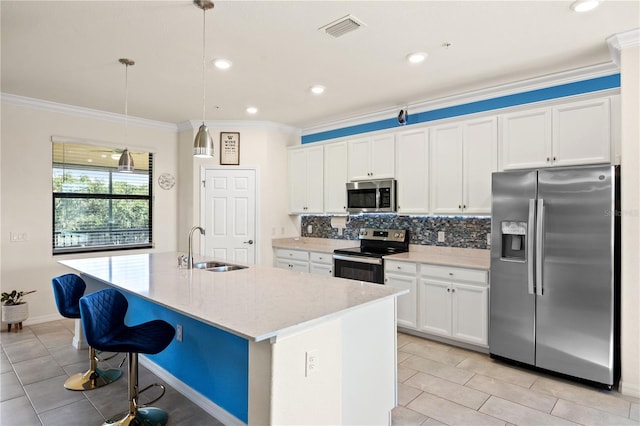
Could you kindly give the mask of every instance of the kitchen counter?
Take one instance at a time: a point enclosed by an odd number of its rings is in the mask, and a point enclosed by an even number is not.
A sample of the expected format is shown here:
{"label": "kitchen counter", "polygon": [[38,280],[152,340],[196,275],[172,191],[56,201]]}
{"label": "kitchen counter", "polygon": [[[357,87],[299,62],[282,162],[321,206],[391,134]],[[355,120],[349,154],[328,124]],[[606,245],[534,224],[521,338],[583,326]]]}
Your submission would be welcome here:
{"label": "kitchen counter", "polygon": [[405,253],[387,256],[383,258],[396,261],[403,261],[417,263],[421,263],[477,269],[489,270],[490,266],[490,250],[432,246],[416,245],[411,244],[409,250],[409,252]]}
{"label": "kitchen counter", "polygon": [[[216,327],[253,341],[262,341],[331,319],[359,306],[402,293],[392,288],[358,281],[293,272],[275,268],[252,265],[245,269],[226,272],[213,272],[197,269],[188,270],[176,267],[179,253],[159,253],[90,258],[59,261],[64,265],[93,278]],[[195,257],[196,262],[202,259]]]}
{"label": "kitchen counter", "polygon": [[312,252],[331,253],[336,249],[352,247],[356,247],[360,245],[360,240],[348,240],[324,238],[302,237],[296,237],[294,238],[281,238],[272,240],[272,247],[277,248],[308,251]]}

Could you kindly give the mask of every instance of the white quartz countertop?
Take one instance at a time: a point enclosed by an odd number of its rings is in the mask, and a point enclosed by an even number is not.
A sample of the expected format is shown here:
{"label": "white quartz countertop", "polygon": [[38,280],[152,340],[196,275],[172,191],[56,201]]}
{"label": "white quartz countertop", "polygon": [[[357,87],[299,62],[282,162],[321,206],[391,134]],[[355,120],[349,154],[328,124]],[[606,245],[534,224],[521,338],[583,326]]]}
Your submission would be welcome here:
{"label": "white quartz countertop", "polygon": [[351,247],[356,247],[360,246],[360,240],[349,240],[307,237],[297,237],[295,238],[281,238],[272,240],[272,247],[275,248],[299,250],[314,252],[329,253],[333,253],[334,249],[339,249]]}
{"label": "white quartz countertop", "polygon": [[[225,272],[213,272],[196,269],[191,270],[178,268],[177,259],[180,253],[172,252],[61,260],[60,263],[80,273],[146,299],[193,318],[251,340],[259,341],[294,332],[340,316],[363,305],[398,295],[406,292],[382,285],[249,264],[247,269]],[[206,258],[195,257],[196,262]]]}
{"label": "white quartz countertop", "polygon": [[431,246],[414,245],[410,245],[409,252],[395,255],[385,256],[385,259],[418,263],[425,263],[438,265],[478,269],[489,270],[490,266],[490,250]]}

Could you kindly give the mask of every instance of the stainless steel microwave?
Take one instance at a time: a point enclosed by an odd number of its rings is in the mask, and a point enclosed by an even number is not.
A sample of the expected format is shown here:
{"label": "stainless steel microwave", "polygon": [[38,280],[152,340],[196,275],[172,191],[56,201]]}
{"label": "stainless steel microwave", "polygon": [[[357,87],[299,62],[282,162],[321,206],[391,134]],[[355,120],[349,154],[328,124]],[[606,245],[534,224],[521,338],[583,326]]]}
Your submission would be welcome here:
{"label": "stainless steel microwave", "polygon": [[347,211],[352,214],[365,213],[392,212],[396,211],[396,180],[372,180],[368,181],[349,182],[346,184],[347,200]]}

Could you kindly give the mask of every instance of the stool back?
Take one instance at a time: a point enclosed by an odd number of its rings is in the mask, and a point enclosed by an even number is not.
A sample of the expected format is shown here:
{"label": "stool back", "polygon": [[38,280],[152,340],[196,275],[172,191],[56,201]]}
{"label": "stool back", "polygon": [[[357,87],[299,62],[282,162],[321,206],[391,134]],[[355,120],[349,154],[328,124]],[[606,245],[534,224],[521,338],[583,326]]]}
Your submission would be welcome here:
{"label": "stool back", "polygon": [[128,303],[125,297],[118,290],[107,288],[85,296],[80,299],[80,311],[86,338],[89,345],[99,350],[110,351],[113,345],[112,338],[126,328],[124,321],[127,311]]}
{"label": "stool back", "polygon": [[52,279],[52,283],[53,291],[58,310],[61,315],[67,318],[80,318],[79,301],[86,289],[86,284],[82,278],[74,274],[66,274]]}

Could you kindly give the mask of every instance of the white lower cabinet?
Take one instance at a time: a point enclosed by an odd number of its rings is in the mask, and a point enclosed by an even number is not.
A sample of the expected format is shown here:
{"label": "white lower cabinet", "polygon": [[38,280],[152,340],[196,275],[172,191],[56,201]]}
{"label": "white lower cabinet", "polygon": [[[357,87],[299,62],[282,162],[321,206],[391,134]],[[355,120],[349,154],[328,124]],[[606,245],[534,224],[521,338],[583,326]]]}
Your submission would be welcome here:
{"label": "white lower cabinet", "polygon": [[310,262],[309,265],[309,272],[313,274],[324,275],[329,276],[333,276],[333,259],[332,254],[315,252],[310,252],[309,255]]}
{"label": "white lower cabinet", "polygon": [[444,266],[426,265],[421,265],[419,285],[419,318],[418,330],[484,346],[488,345],[488,296],[489,288],[487,271]]}
{"label": "white lower cabinet", "polygon": [[397,298],[397,325],[405,327],[415,329],[417,328],[417,264],[407,262],[387,261],[385,263],[385,284],[397,289],[404,290],[409,290],[409,293],[402,295]]}
{"label": "white lower cabinet", "polygon": [[279,268],[303,272],[309,272],[309,252],[300,250],[278,249],[276,251],[276,266]]}

